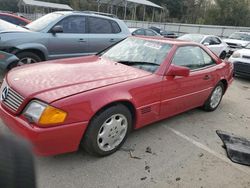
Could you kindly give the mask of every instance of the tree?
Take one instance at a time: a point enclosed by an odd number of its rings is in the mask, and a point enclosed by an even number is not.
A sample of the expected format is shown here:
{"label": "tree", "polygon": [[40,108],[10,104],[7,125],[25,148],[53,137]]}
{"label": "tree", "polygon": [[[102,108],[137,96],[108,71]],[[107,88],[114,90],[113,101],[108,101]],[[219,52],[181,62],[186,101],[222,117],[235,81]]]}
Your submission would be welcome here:
{"label": "tree", "polygon": [[249,11],[250,11],[249,5],[249,1],[245,0],[236,1],[234,0],[216,0],[216,5],[212,6],[208,11],[206,15],[205,23],[208,24],[222,25],[237,26],[250,26],[249,19],[250,19],[250,15]]}

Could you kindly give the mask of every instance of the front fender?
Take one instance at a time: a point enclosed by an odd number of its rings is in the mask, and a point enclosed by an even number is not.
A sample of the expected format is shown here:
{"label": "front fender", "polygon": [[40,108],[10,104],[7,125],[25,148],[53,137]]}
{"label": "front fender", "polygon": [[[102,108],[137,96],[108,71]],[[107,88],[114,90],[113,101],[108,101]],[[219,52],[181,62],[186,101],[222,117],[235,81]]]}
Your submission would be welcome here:
{"label": "front fender", "polygon": [[24,43],[26,44],[22,44],[18,45],[14,48],[18,49],[14,52],[15,54],[21,51],[28,50],[37,50],[43,53],[46,61],[48,58],[48,49],[43,44],[37,43]]}
{"label": "front fender", "polygon": [[108,105],[112,103],[120,102],[121,101],[126,102],[130,102],[133,106],[137,106],[136,105],[130,93],[119,90],[113,91],[115,90],[109,90],[103,88],[96,90],[94,90],[90,91],[69,97],[53,102],[51,105],[61,109],[67,112],[68,112],[67,122],[64,123],[81,122],[85,122],[91,120],[94,115],[103,108]]}

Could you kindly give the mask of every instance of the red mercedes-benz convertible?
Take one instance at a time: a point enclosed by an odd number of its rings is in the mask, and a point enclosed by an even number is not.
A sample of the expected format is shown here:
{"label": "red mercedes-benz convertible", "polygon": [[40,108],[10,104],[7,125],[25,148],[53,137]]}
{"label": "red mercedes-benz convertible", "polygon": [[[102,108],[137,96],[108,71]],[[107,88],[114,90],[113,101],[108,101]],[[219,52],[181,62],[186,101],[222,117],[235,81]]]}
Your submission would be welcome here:
{"label": "red mercedes-benz convertible", "polygon": [[233,69],[231,64],[221,60],[205,47],[191,42],[151,38],[144,38],[130,37],[101,53],[92,56],[52,61],[16,68],[9,72],[5,78],[1,88],[1,95],[0,116],[5,123],[13,132],[26,138],[31,142],[36,153],[42,155],[53,155],[68,152],[76,151],[80,145],[89,152],[96,155],[103,156],[113,153],[124,143],[130,131],[194,108],[201,107],[208,111],[212,111],[217,108],[224,94],[232,80]]}

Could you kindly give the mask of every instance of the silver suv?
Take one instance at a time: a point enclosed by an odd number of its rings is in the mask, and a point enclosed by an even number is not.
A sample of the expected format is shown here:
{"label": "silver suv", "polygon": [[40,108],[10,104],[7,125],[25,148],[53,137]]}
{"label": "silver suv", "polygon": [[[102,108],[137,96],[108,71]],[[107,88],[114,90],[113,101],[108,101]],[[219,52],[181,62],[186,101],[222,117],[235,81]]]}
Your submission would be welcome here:
{"label": "silver suv", "polygon": [[[63,11],[65,12],[56,12],[48,14],[25,26],[25,29],[21,29],[17,27],[9,28],[6,30],[0,30],[0,50],[14,54],[20,59],[18,65],[34,63],[36,62],[55,59],[88,55],[94,54],[106,48],[130,35],[129,29],[124,22],[114,17],[106,16],[91,12]],[[9,69],[17,65],[6,65]]]}

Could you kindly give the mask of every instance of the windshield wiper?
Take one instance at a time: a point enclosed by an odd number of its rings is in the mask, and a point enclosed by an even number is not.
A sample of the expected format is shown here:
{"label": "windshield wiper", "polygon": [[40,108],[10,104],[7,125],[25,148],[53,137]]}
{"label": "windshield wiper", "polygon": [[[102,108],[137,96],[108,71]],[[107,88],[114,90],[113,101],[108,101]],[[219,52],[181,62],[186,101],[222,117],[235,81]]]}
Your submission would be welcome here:
{"label": "windshield wiper", "polygon": [[159,64],[150,62],[145,62],[131,61],[119,61],[117,62],[122,64],[129,65],[148,65],[161,66]]}

